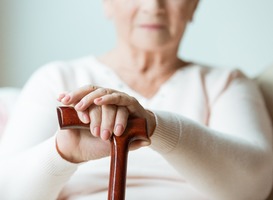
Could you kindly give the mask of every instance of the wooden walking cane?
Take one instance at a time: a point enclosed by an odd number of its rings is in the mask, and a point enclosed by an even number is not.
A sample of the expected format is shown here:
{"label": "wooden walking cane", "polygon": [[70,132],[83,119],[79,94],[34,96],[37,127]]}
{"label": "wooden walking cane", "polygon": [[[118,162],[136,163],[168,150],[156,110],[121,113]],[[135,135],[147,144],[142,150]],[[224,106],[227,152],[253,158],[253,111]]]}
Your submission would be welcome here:
{"label": "wooden walking cane", "polygon": [[[127,163],[128,153],[130,144],[134,141],[139,140],[150,142],[150,140],[148,137],[146,129],[146,120],[139,118],[132,118],[128,120],[128,122],[125,131],[122,136],[118,137],[113,134],[110,140],[111,144],[111,153],[110,172],[108,192],[108,200],[124,200],[125,198],[126,183]],[[82,128],[89,129],[89,124],[85,124],[81,122],[74,108],[72,107],[67,107],[63,106],[57,108],[58,117],[59,123],[61,129],[77,129]]]}

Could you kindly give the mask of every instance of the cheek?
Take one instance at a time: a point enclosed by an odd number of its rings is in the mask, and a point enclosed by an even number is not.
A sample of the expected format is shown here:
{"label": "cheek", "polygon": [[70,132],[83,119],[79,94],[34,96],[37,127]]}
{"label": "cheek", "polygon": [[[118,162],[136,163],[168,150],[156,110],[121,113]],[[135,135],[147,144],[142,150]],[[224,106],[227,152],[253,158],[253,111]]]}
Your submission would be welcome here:
{"label": "cheek", "polygon": [[114,15],[113,20],[116,25],[117,31],[122,31],[123,33],[126,29],[128,31],[133,26],[134,22],[135,15],[137,10],[135,1],[120,1],[125,3],[118,5],[114,8]]}
{"label": "cheek", "polygon": [[137,9],[137,6],[136,1],[126,0],[121,0],[116,3],[113,10],[114,14],[117,18],[124,19],[130,19],[135,13]]}
{"label": "cheek", "polygon": [[169,4],[169,13],[172,17],[184,22],[186,22],[190,20],[192,14],[193,0],[181,0],[178,2],[174,2]]}
{"label": "cheek", "polygon": [[113,21],[115,24],[116,29],[118,36],[126,40],[130,37],[134,28],[135,21],[137,10],[134,2],[133,0],[131,4],[131,1],[126,1],[123,5],[119,5],[115,11],[115,15],[113,19]]}
{"label": "cheek", "polygon": [[173,7],[170,9],[169,10],[169,20],[170,30],[173,34],[178,33],[184,30],[187,25],[187,24],[190,20],[190,15],[191,17],[190,9],[184,5],[185,6],[181,6]]}
{"label": "cheek", "polygon": [[174,16],[173,17],[178,19],[182,21],[188,21],[190,17],[190,13],[191,13],[189,5],[182,5],[174,7],[173,7],[169,10],[171,11],[170,14]]}

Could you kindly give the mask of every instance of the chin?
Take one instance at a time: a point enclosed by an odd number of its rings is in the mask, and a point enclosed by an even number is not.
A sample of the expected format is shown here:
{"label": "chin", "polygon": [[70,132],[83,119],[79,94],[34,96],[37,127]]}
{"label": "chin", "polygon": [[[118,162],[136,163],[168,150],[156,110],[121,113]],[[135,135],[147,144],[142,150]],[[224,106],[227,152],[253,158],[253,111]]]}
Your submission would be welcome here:
{"label": "chin", "polygon": [[161,41],[145,40],[140,41],[142,42],[138,41],[140,42],[134,42],[135,45],[134,46],[139,49],[146,51],[158,51],[163,50],[167,47],[169,43],[165,41],[166,42]]}

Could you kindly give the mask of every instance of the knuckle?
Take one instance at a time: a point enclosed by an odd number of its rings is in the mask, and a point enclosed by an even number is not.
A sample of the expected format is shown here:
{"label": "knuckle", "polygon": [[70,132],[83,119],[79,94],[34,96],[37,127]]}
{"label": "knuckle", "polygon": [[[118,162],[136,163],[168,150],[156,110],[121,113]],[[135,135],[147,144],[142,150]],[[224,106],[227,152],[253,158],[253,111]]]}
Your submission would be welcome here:
{"label": "knuckle", "polygon": [[108,120],[106,121],[102,121],[104,122],[100,125],[104,128],[101,129],[107,129],[112,131],[114,127],[115,123],[113,120]]}
{"label": "knuckle", "polygon": [[95,109],[97,112],[101,112],[102,111],[102,107],[100,106],[96,106]]}
{"label": "knuckle", "polygon": [[113,105],[105,105],[107,110],[109,111],[107,112],[111,111],[109,112],[115,113],[117,110],[117,106]]}
{"label": "knuckle", "polygon": [[131,97],[131,104],[138,104],[138,100],[134,97]]}
{"label": "knuckle", "polygon": [[126,115],[130,114],[129,113],[128,109],[125,107],[123,106],[119,108],[120,112],[121,112]]}
{"label": "knuckle", "polygon": [[97,89],[97,87],[93,85],[89,85],[85,88],[88,88],[86,89],[90,91],[91,90],[92,91]]}
{"label": "knuckle", "polygon": [[100,112],[101,114],[102,109],[101,106],[92,106],[92,109],[91,110],[98,115]]}
{"label": "knuckle", "polygon": [[95,120],[99,120],[101,115],[101,106],[95,106],[93,105],[89,107],[89,113],[94,119]]}
{"label": "knuckle", "polygon": [[104,88],[100,88],[99,87],[98,92],[104,95],[108,94],[109,93],[108,89]]}
{"label": "knuckle", "polygon": [[119,103],[120,103],[122,99],[122,95],[119,93],[114,93],[114,97],[116,98],[116,102]]}

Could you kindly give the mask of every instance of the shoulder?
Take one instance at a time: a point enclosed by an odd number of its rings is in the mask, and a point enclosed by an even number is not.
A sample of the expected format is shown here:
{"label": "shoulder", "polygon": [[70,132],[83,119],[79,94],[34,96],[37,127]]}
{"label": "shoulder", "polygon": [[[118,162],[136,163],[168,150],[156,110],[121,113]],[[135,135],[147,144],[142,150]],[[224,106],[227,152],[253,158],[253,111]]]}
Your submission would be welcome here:
{"label": "shoulder", "polygon": [[198,64],[192,64],[192,73],[194,73],[202,85],[204,89],[205,94],[209,101],[213,102],[220,97],[231,95],[229,96],[236,95],[252,97],[250,98],[260,96],[260,92],[254,80],[247,76],[244,72],[237,68],[217,67],[210,66]]}
{"label": "shoulder", "polygon": [[203,64],[195,63],[193,63],[189,65],[187,70],[199,75],[201,75],[202,78],[205,78],[209,80],[214,80],[229,79],[246,78],[246,79],[249,78],[245,75],[246,74],[239,69],[240,68],[228,67],[224,67],[220,66],[216,67],[217,66],[211,66]]}
{"label": "shoulder", "polygon": [[252,81],[246,74],[239,69],[238,68],[218,67],[211,66],[200,64],[192,64],[192,66],[188,68],[195,75],[200,77],[206,86],[210,88],[216,85],[220,87],[225,88],[232,84],[241,82],[245,82]]}
{"label": "shoulder", "polygon": [[206,64],[193,63],[191,63],[185,67],[181,68],[180,67],[179,73],[181,76],[185,75],[189,77],[197,77],[205,81],[209,84],[209,83],[222,82],[229,82],[233,80],[240,79],[249,79],[241,70],[237,68],[223,67],[219,66],[219,67],[204,65]]}
{"label": "shoulder", "polygon": [[50,62],[38,68],[31,76],[27,84],[33,84],[46,85],[46,87],[52,87],[54,88],[59,87],[60,90],[69,90],[92,82],[92,78],[99,73],[98,68],[98,63],[94,56],[88,56],[80,58],[71,60],[63,60]]}
{"label": "shoulder", "polygon": [[51,75],[56,75],[65,76],[70,74],[71,75],[73,74],[74,76],[78,74],[76,73],[81,73],[81,71],[91,70],[96,68],[96,60],[94,56],[87,56],[89,57],[84,57],[76,59],[70,60],[65,60],[53,61],[46,64],[38,68],[33,74],[33,76],[37,76],[42,75],[40,76]]}

